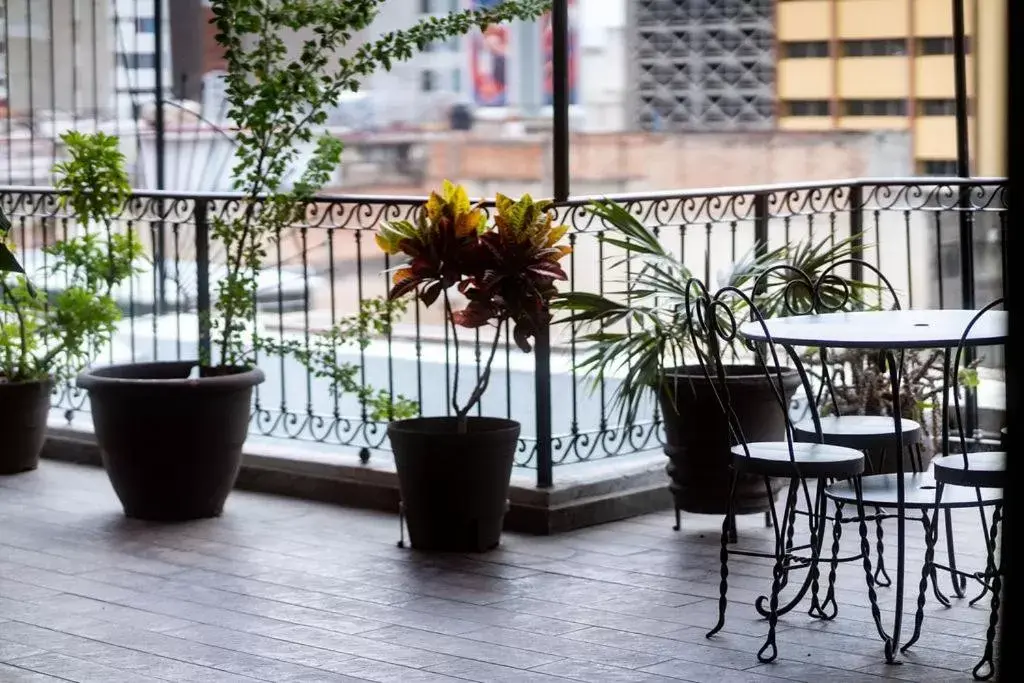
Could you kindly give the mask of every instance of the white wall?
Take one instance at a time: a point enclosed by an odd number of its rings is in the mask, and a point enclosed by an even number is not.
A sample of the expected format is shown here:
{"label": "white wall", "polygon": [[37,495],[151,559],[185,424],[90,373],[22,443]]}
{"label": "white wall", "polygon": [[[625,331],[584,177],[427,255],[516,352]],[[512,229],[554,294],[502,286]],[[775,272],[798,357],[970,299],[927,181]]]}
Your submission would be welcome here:
{"label": "white wall", "polygon": [[580,4],[579,28],[579,87],[584,129],[591,132],[624,130],[626,123],[627,68],[626,23],[626,0],[577,0]]}
{"label": "white wall", "polygon": [[[383,126],[396,122],[420,122],[442,119],[445,115],[446,107],[455,101],[466,81],[465,75],[468,68],[468,50],[464,40],[454,39],[448,44],[437,45],[429,52],[415,54],[409,61],[395,64],[390,72],[380,71],[369,78],[365,87],[372,92],[377,124]],[[412,26],[422,17],[420,0],[401,0],[382,3],[380,14],[366,33],[370,40],[387,32]],[[432,0],[431,7],[434,14],[445,14],[453,7],[452,0]],[[423,92],[423,74],[426,70],[434,73],[434,90]]]}

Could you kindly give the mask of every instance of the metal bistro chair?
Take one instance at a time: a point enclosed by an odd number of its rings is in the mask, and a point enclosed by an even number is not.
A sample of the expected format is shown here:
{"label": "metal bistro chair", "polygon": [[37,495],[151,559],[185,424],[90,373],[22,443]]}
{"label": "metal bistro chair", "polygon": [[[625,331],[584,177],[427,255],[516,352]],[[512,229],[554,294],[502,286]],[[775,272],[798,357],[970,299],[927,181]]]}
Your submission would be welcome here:
{"label": "metal bistro chair", "polygon": [[[768,663],[777,657],[776,632],[778,618],[798,603],[811,587],[813,604],[818,601],[820,562],[830,562],[829,586],[834,586],[836,562],[863,559],[869,591],[874,591],[863,505],[858,506],[861,523],[861,554],[839,561],[837,543],[833,546],[831,559],[821,557],[825,525],[825,482],[830,479],[851,480],[856,490],[860,490],[860,476],[864,469],[864,455],[859,450],[820,443],[795,442],[786,398],[781,391],[783,384],[778,355],[761,315],[746,294],[734,287],[724,287],[712,296],[700,280],[692,279],[686,285],[686,309],[689,322],[688,331],[701,368],[727,419],[734,446],[731,450],[733,475],[727,514],[722,525],[720,554],[721,574],[718,622],[706,635],[710,639],[724,627],[727,602],[729,555],[738,555],[774,559],[770,597],[761,596],[757,603],[767,603],[768,632],[766,642],[756,655],[761,662]],[[730,401],[722,349],[738,343],[751,351],[774,389],[775,398],[786,423],[785,441],[747,443]],[[729,548],[737,477],[742,473],[763,478],[771,506],[770,512],[774,537],[774,552]],[[739,339],[736,306],[747,308],[750,319],[760,325],[768,341],[757,345]],[[809,542],[802,545],[792,544],[798,495],[801,489],[808,508]],[[796,597],[783,607],[779,608],[779,595],[788,582],[789,572],[808,568],[808,574]],[[787,479],[789,484],[782,516],[778,515],[771,485],[772,478]],[[803,388],[809,398],[812,392],[806,374],[797,363]],[[808,479],[817,482],[813,502],[807,484]]]}
{"label": "metal bistro chair", "polygon": [[[967,326],[956,349],[952,372],[954,408],[959,447],[956,451],[948,436],[948,422],[944,429],[945,454],[932,462],[935,487],[933,519],[937,519],[938,511],[955,501],[967,501],[959,507],[978,507],[980,514],[982,528],[986,543],[986,566],[984,571],[973,573],[964,572],[934,563],[934,552],[937,536],[937,526],[932,524],[926,537],[926,547],[918,598],[913,637],[902,647],[904,651],[916,642],[921,635],[928,576],[933,576],[936,568],[954,572],[961,577],[978,581],[982,586],[982,592],[969,602],[973,606],[991,591],[989,624],[986,633],[986,645],[981,659],[972,671],[975,680],[989,680],[995,672],[994,655],[994,642],[998,623],[1002,584],[1002,569],[997,547],[998,531],[1002,521],[1003,492],[1007,484],[1005,451],[968,452],[962,421],[959,373],[962,356],[972,329],[984,315],[1003,303],[1003,299],[997,299],[979,311]],[[993,507],[991,522],[986,521],[984,507]],[[946,415],[949,392],[946,392],[943,408]],[[1006,444],[1006,429],[1002,432],[1004,449]]]}
{"label": "metal bistro chair", "polygon": [[[905,458],[911,473],[921,473],[924,469],[923,451],[924,431],[918,422],[905,418],[901,420],[904,454],[896,454],[897,438],[893,417],[881,415],[841,415],[833,376],[828,371],[830,349],[823,346],[818,349],[819,362],[822,368],[821,381],[810,409],[819,411],[817,421],[810,416],[794,424],[794,438],[801,442],[816,442],[855,449],[865,454],[866,476],[896,471],[894,462],[889,462],[889,456]],[[862,272],[868,271],[876,276],[883,294],[889,294],[894,311],[902,308],[897,292],[890,282],[875,265],[862,259],[848,258],[835,261],[809,285],[808,297],[801,301],[789,296],[782,297],[784,315],[812,315],[865,309],[862,302],[853,296],[858,284],[837,274],[839,267],[857,268]],[[880,506],[872,506],[870,499],[866,504],[874,509],[877,557],[874,576],[876,585],[886,587],[892,584],[885,567],[883,521],[889,516]],[[759,277],[765,279],[780,271],[796,271],[791,266],[771,268]],[[951,537],[949,541],[950,564],[955,567]],[[810,276],[798,271],[798,281],[808,281]]]}

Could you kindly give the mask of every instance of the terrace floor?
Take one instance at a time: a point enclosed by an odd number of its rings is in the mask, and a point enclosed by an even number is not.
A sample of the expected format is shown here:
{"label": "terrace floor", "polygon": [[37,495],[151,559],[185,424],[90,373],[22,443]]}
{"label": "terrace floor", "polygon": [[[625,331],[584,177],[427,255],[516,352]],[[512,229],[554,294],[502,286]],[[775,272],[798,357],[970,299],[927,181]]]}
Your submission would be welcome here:
{"label": "terrace floor", "polygon": [[[714,621],[718,583],[718,517],[684,516],[683,532],[671,531],[671,513],[656,514],[545,538],[506,534],[501,549],[481,556],[426,556],[397,546],[396,516],[237,491],[221,519],[160,527],[125,519],[102,469],[44,461],[37,472],[0,479],[0,679],[4,681],[273,681],[277,682],[388,681],[404,682],[469,680],[491,683],[545,681],[875,681],[884,679],[966,682],[982,650],[989,610],[958,601],[948,610],[929,597],[924,635],[901,666],[887,666],[870,617],[861,565],[842,566],[839,571],[840,614],[832,623],[817,622],[798,609],[780,621],[778,662],[763,666],[755,658],[768,626],[752,609],[753,598],[770,587],[770,568],[763,560],[732,559],[730,609],[725,631],[711,641],[702,635]],[[976,511],[957,515],[963,566],[980,569],[984,564]],[[759,515],[739,519],[740,542],[765,547],[769,537]],[[908,606],[915,597],[922,538],[916,523],[910,529]],[[858,534],[850,527],[844,534],[845,550],[853,550]],[[881,589],[884,609],[893,605],[892,589]]]}

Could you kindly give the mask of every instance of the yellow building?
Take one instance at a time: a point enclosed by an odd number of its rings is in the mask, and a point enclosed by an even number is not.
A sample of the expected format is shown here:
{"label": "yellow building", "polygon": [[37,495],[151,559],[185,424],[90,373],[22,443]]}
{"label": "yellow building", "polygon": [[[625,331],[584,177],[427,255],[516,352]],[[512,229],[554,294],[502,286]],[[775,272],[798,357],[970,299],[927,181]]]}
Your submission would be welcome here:
{"label": "yellow building", "polygon": [[[956,175],[956,129],[951,0],[778,0],[776,5],[778,126],[790,130],[910,130],[917,173],[928,175]],[[968,38],[967,83],[971,105],[970,138],[972,175],[1005,175],[1006,87],[1006,0],[965,0],[965,25]]]}

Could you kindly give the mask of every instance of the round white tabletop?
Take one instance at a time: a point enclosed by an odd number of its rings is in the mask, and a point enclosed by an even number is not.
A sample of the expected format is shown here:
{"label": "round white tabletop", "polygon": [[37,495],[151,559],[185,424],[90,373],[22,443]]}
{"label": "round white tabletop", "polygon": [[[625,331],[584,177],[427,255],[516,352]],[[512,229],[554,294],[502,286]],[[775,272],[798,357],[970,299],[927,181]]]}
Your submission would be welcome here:
{"label": "round white tabletop", "polygon": [[[739,327],[739,334],[754,341],[766,341],[769,336],[776,343],[793,346],[822,346],[834,348],[911,349],[950,348],[958,346],[967,327],[979,311],[951,309],[903,310],[849,312],[769,318],[763,322],[768,334],[759,322],[746,322]],[[989,310],[973,326],[964,345],[973,346],[997,345],[1005,343],[1007,335],[1007,312],[999,310]]]}

